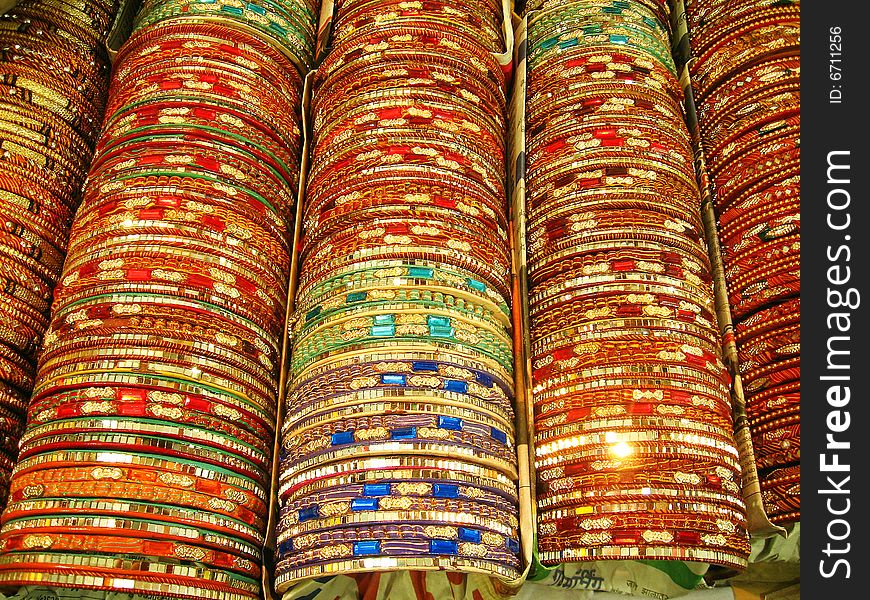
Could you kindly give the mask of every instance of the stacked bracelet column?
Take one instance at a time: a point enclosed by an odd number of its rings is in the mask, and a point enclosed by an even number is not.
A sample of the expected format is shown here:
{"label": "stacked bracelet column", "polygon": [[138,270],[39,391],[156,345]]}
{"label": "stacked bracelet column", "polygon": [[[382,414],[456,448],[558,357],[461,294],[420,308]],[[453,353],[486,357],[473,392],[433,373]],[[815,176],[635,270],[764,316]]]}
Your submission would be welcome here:
{"label": "stacked bracelet column", "polygon": [[747,409],[766,511],[774,524],[799,521],[800,401],[800,52],[799,2],[746,1],[687,2],[693,56],[692,71],[704,152],[714,192],[714,199],[739,353],[738,362],[747,398]]}
{"label": "stacked bracelet column", "polygon": [[526,175],[532,368],[537,482],[539,556],[543,564],[604,559],[658,559],[696,561],[735,567],[745,566],[748,552],[738,459],[732,433],[728,386],[715,319],[709,262],[703,239],[691,144],[682,111],[682,93],[671,57],[666,3],[656,0],[621,2],[591,0],[580,2],[543,2],[528,16],[527,163]]}
{"label": "stacked bracelet column", "polygon": [[71,235],[69,251],[55,299],[7,508],[0,533],[0,583],[39,584],[196,599],[237,600],[257,598],[260,592],[261,547],[265,535],[276,399],[300,157],[301,132],[299,119],[303,78],[311,63],[317,5],[302,1],[147,0],[132,34],[117,56],[103,130]]}
{"label": "stacked bracelet column", "polygon": [[0,19],[0,151],[0,352],[0,508],[5,504],[10,476],[25,423],[26,406],[34,383],[37,353],[48,324],[52,293],[62,269],[73,214],[80,200],[81,190],[96,143],[108,93],[110,64],[104,45],[117,9],[117,0],[24,0]]}
{"label": "stacked bracelet column", "polygon": [[345,0],[338,2],[331,50],[314,77],[312,162],[305,201],[299,288],[292,323],[292,354],[280,482],[278,591],[301,579],[330,574],[402,569],[444,569],[514,578],[518,575],[517,463],[513,431],[509,253],[505,181],[505,76],[491,53],[503,50],[500,3],[447,0],[423,4]]}

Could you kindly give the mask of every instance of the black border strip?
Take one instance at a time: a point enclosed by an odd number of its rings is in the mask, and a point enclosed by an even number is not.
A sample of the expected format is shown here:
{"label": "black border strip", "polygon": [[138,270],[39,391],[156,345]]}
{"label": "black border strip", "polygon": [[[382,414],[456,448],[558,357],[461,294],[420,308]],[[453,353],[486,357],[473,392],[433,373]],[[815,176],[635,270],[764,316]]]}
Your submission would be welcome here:
{"label": "black border strip", "polygon": [[[866,596],[865,556],[870,555],[866,541],[870,493],[866,484],[870,420],[863,376],[867,368],[867,327],[870,299],[868,272],[870,216],[866,215],[868,171],[868,103],[862,85],[867,76],[867,3],[853,0],[830,3],[809,0],[801,5],[802,176],[802,305],[801,309],[802,353],[801,400],[802,444],[801,485],[802,588],[808,598],[848,599]],[[830,465],[836,460],[841,465],[849,465],[849,471],[825,471],[821,460]],[[828,433],[837,443],[849,443],[849,448],[828,447]],[[841,298],[851,306],[837,306]],[[829,162],[844,168],[828,169]],[[846,386],[851,396],[846,403]]]}

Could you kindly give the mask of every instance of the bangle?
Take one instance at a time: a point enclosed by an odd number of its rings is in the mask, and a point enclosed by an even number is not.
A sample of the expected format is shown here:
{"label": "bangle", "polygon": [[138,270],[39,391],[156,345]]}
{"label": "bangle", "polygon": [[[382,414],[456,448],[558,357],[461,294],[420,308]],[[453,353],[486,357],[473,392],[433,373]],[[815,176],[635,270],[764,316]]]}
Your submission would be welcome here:
{"label": "bangle", "polygon": [[217,342],[235,347],[240,345],[252,354],[259,353],[270,361],[274,361],[278,355],[277,345],[268,332],[260,328],[256,324],[233,313],[200,301],[184,301],[152,294],[132,295],[101,295],[71,306],[65,306],[55,314],[56,329],[60,331],[69,331],[76,327],[76,322],[97,320],[104,324],[115,319],[126,324],[144,326],[139,323],[146,322],[150,318],[160,318],[198,322],[198,315],[208,314],[212,318],[219,319],[220,325],[207,330]]}
{"label": "bangle", "polygon": [[[505,566],[500,562],[492,562],[449,555],[410,557],[409,556],[393,557],[376,556],[378,570],[439,571],[459,571],[465,573],[475,573],[490,576],[494,575],[505,580],[515,580],[521,575],[516,568]],[[295,569],[285,568],[282,562],[278,564],[276,574],[276,589],[280,594],[287,590],[292,582],[301,580],[341,574],[350,575],[358,573],[370,573],[372,569],[372,558],[342,560],[337,559],[315,565],[299,567]]]}
{"label": "bangle", "polygon": [[[335,476],[328,476],[284,490],[282,499],[287,501],[281,507],[282,516],[294,506],[326,501],[341,490],[350,487],[363,496],[426,496],[434,498],[476,501],[485,505],[501,508],[512,514],[518,501],[515,487],[508,488],[478,475],[438,468],[418,467],[401,467],[385,469],[373,467],[369,469],[341,473]],[[506,523],[516,528],[517,515],[511,515]]]}
{"label": "bangle", "polygon": [[5,523],[3,527],[3,535],[25,531],[32,531],[38,534],[56,528],[76,532],[93,529],[101,533],[147,539],[171,540],[171,541],[220,550],[234,554],[244,560],[259,562],[260,548],[244,541],[223,536],[213,531],[181,525],[156,521],[111,517],[69,515],[60,517],[26,517]]}
{"label": "bangle", "polygon": [[[568,501],[583,502],[579,506],[575,504],[567,508],[553,508],[540,513],[539,518],[545,522],[565,518],[588,517],[594,519],[600,516],[610,517],[618,521],[620,514],[651,512],[667,514],[692,513],[692,515],[704,514],[709,516],[718,515],[733,522],[742,524],[744,521],[745,509],[738,495],[717,494],[711,491],[704,494],[712,498],[713,504],[690,498],[678,498],[678,492],[652,498],[643,493],[625,501],[603,501],[590,505],[575,492],[558,496],[552,495],[541,501],[546,506]],[[552,528],[548,525],[545,530]]]}
{"label": "bangle", "polygon": [[262,517],[235,503],[219,497],[211,497],[184,490],[163,489],[145,484],[133,484],[125,481],[120,487],[115,481],[87,481],[81,482],[65,481],[59,484],[39,484],[42,490],[42,498],[103,498],[107,500],[128,500],[132,498],[140,501],[186,507],[195,510],[202,510],[228,516],[248,524],[261,530],[266,526]]}
{"label": "bangle", "polygon": [[[261,545],[263,541],[263,535],[259,530],[233,518],[191,508],[166,506],[144,502],[116,501],[85,498],[70,498],[68,499],[45,499],[25,500],[8,504],[7,521],[40,516],[79,516],[83,515],[113,517],[123,514],[128,518],[135,518],[195,526],[214,530],[223,535],[243,539],[252,544]],[[5,558],[0,554],[0,561]]]}
{"label": "bangle", "polygon": [[374,540],[360,539],[356,536],[347,536],[347,544],[340,533],[322,535],[328,539],[323,547],[307,549],[296,549],[288,556],[282,558],[280,564],[282,569],[297,569],[310,563],[319,564],[326,558],[334,560],[342,558],[346,559],[356,555],[366,555],[375,554],[390,557],[440,556],[445,554],[463,557],[474,557],[479,560],[519,568],[519,562],[515,554],[504,548],[498,549],[478,543],[425,537],[421,539],[407,538],[396,539],[382,538]]}
{"label": "bangle", "polygon": [[[136,346],[159,347],[180,352],[199,352],[211,359],[230,363],[235,367],[242,369],[253,377],[268,384],[275,370],[274,365],[263,357],[251,356],[206,342],[203,337],[177,332],[184,325],[173,321],[166,324],[164,338],[144,333],[117,334],[111,336],[102,334],[116,323],[103,323],[98,326],[84,328],[74,336],[68,331],[51,330],[50,351],[44,353],[46,363],[57,355],[76,353],[78,357],[83,357],[82,352],[102,343],[111,343],[118,354],[131,357],[142,352]],[[143,318],[144,324],[161,324],[160,320]]]}
{"label": "bangle", "polygon": [[125,537],[64,532],[64,534],[54,537],[49,534],[15,533],[5,533],[2,538],[5,552],[18,552],[37,548],[45,550],[50,549],[52,554],[65,552],[102,554],[110,552],[115,555],[126,556],[131,555],[155,558],[160,561],[167,560],[192,560],[212,568],[229,570],[251,578],[260,577],[260,568],[251,561],[221,551],[200,548],[192,545],[167,541],[157,541]]}
{"label": "bangle", "polygon": [[[218,466],[204,465],[196,461],[163,457],[145,454],[138,454],[123,450],[108,456],[97,450],[47,452],[21,459],[16,466],[16,475],[24,476],[33,473],[46,472],[45,478],[56,477],[51,474],[55,468],[66,469],[72,467],[79,467],[90,470],[92,479],[124,477],[126,468],[138,468],[142,471],[154,472],[159,482],[167,486],[185,489],[206,487],[203,491],[208,492],[209,484],[205,480],[213,480],[225,485],[240,488],[248,495],[252,495],[261,501],[266,501],[266,490],[257,481]],[[240,504],[242,497],[234,491],[232,494],[224,493],[226,499]],[[140,472],[137,476],[148,477]]]}
{"label": "bangle", "polygon": [[[514,481],[505,474],[491,468],[462,461],[417,455],[398,455],[393,457],[379,458],[368,458],[346,461],[340,464],[325,464],[315,471],[302,472],[291,477],[282,472],[281,477],[281,484],[278,491],[279,496],[285,496],[297,488],[313,481],[342,474],[348,475],[354,472],[375,469],[382,471],[409,469],[435,469],[455,472],[461,477],[471,478],[475,477],[479,478],[479,484],[501,490],[504,494],[513,496],[517,493]],[[449,475],[452,480],[456,475]]]}
{"label": "bangle", "polygon": [[[558,544],[541,541],[539,555],[543,564],[556,564],[581,560],[625,560],[630,558],[636,560],[672,560],[711,563],[741,568],[746,564],[745,555],[748,551],[748,543],[738,543],[739,540],[744,540],[744,536],[725,536],[721,534],[701,534],[695,531],[679,532],[671,538],[667,535],[661,536],[658,531],[647,534],[651,538],[655,536],[661,540],[662,544],[641,544],[645,531],[639,529],[616,532],[613,536],[609,534],[598,536],[593,534],[568,536]],[[723,544],[728,545],[735,549],[713,550],[709,546]],[[589,548],[590,540],[594,540],[595,546]]]}
{"label": "bangle", "polygon": [[35,369],[30,361],[19,355],[10,348],[0,346],[0,371],[3,375],[4,380],[14,387],[23,390],[32,389],[34,381]]}
{"label": "bangle", "polygon": [[[354,511],[385,510],[408,510],[416,506],[415,510],[445,510],[456,513],[465,512],[472,504],[503,512],[503,517],[498,520],[515,529],[519,524],[515,515],[515,502],[502,496],[498,493],[478,486],[446,482],[399,479],[388,480],[368,478],[372,483],[327,487],[321,481],[319,487],[296,492],[300,500],[291,500],[281,507],[281,517],[291,523],[299,523],[299,514],[309,515],[309,513],[299,513],[317,504],[317,512],[324,515],[345,514]],[[331,506],[320,512],[320,506]]]}
{"label": "bangle", "polygon": [[265,473],[256,463],[225,451],[216,452],[214,447],[182,441],[177,441],[156,436],[106,432],[79,433],[74,436],[56,435],[43,438],[37,442],[21,449],[20,460],[39,454],[61,450],[69,451],[77,448],[86,449],[122,450],[130,446],[144,453],[154,453],[169,458],[180,458],[190,460],[199,460],[208,464],[229,469],[245,477],[259,481],[265,480]]}
{"label": "bangle", "polygon": [[779,523],[792,522],[800,518],[800,470],[799,465],[790,465],[782,468],[778,468],[761,477],[762,496],[766,512],[770,515],[772,522]]}
{"label": "bangle", "polygon": [[[301,73],[311,66],[313,59],[313,31],[310,26],[311,15],[307,15],[300,21],[289,20],[274,10],[274,5],[270,5],[271,10],[264,10],[262,7],[224,0],[219,3],[186,2],[168,3],[161,6],[141,11],[137,19],[137,28],[160,27],[162,20],[180,20],[193,23],[212,23],[227,24],[241,22],[247,27],[252,28],[272,43],[295,64]],[[306,21],[308,28],[303,28],[296,24]],[[224,5],[233,11],[221,12]]]}
{"label": "bangle", "polygon": [[20,468],[16,470],[17,477],[11,489],[13,496],[20,491],[21,499],[45,497],[43,486],[50,483],[55,485],[76,482],[91,482],[105,480],[111,482],[123,481],[132,484],[149,485],[155,488],[163,488],[194,491],[198,493],[224,499],[247,508],[260,514],[265,512],[265,494],[257,482],[241,477],[229,472],[212,468],[198,467],[193,475],[168,470],[166,464],[155,458],[149,468],[135,466],[106,466],[98,464],[73,467],[55,467],[50,470],[46,469],[28,470]]}
{"label": "bangle", "polygon": [[[86,402],[92,400],[99,402],[93,409],[102,410],[102,402],[113,397],[118,401],[157,402],[209,413],[233,421],[252,418],[257,420],[259,425],[270,431],[274,426],[274,407],[262,407],[253,403],[244,396],[236,394],[231,391],[206,385],[198,382],[157,375],[143,375],[110,371],[52,377],[43,377],[34,390],[32,407],[34,412],[45,403],[52,409],[50,396],[58,393],[75,394]],[[126,388],[119,391],[111,386]]]}
{"label": "bangle", "polygon": [[[364,64],[367,56],[363,53],[354,52],[362,46],[377,47],[378,43],[387,46],[378,50],[379,59],[383,60],[390,55],[391,48],[397,52],[406,48],[415,50],[422,55],[431,48],[449,48],[439,58],[443,61],[457,56],[456,63],[463,64],[457,57],[462,54],[467,62],[460,70],[473,69],[483,76],[483,80],[504,87],[504,75],[491,54],[471,39],[445,31],[431,24],[425,26],[421,25],[385,28],[376,35],[356,35],[334,48],[327,59],[321,65],[318,75],[319,80],[334,76],[333,72],[344,64],[352,64],[349,58],[352,54],[354,60]],[[420,57],[419,61],[431,65]]]}
{"label": "bangle", "polygon": [[206,385],[234,393],[246,399],[249,403],[258,405],[265,411],[272,412],[275,403],[271,391],[240,370],[230,366],[223,366],[213,361],[202,359],[201,363],[204,368],[189,366],[198,364],[199,360],[191,361],[195,354],[185,354],[159,350],[138,350],[101,347],[88,350],[78,350],[75,354],[55,359],[42,365],[43,378],[55,378],[63,376],[80,375],[84,372],[109,372],[118,371],[148,376],[152,375],[184,379],[191,383],[202,382]]}
{"label": "bangle", "polygon": [[[284,441],[283,447],[290,451],[302,444],[330,436],[334,436],[329,445],[337,445],[355,438],[376,440],[391,437],[395,429],[415,428],[422,431],[416,432],[423,438],[434,435],[446,438],[445,434],[436,433],[430,430],[442,429],[448,432],[460,432],[489,437],[498,442],[510,445],[505,431],[498,427],[491,425],[491,421],[484,415],[470,413],[471,418],[464,419],[424,414],[379,415],[375,412],[362,411],[353,417],[337,418],[331,414],[306,427],[293,426],[293,437]],[[370,430],[383,427],[387,432],[378,431],[377,436]],[[360,431],[368,431],[368,434],[356,436]]]}
{"label": "bangle", "polygon": [[[391,299],[391,294],[385,291],[370,295],[367,288],[382,289],[414,284],[425,287],[434,293],[445,292],[476,302],[488,302],[493,313],[502,313],[501,321],[509,323],[509,309],[504,296],[490,286],[468,273],[461,270],[448,269],[441,265],[419,261],[408,264],[404,261],[389,261],[385,263],[363,263],[358,269],[338,270],[323,278],[317,284],[299,292],[295,307],[295,315],[305,315],[306,320],[314,318],[323,310],[337,308],[343,304],[350,305],[368,301]],[[377,294],[387,297],[378,299]],[[299,316],[294,316],[294,321],[299,320]]]}
{"label": "bangle", "polygon": [[799,405],[800,401],[800,389],[798,381],[788,381],[788,382],[770,387],[752,394],[747,398],[747,414],[750,418],[750,422],[755,419],[767,414],[789,406]]}
{"label": "bangle", "polygon": [[[696,461],[715,461],[735,471],[739,468],[735,457],[736,452],[728,441],[712,439],[708,440],[710,445],[706,447],[698,447],[684,441],[671,444],[656,443],[657,434],[648,432],[646,436],[638,432],[623,437],[642,441],[633,441],[629,446],[633,455],[643,458],[649,458],[662,453],[668,453],[673,459],[685,458]],[[584,461],[596,460],[605,462],[613,458],[613,444],[605,444],[590,445],[582,451],[563,452],[550,458],[539,461],[535,468],[543,470],[553,466],[562,466]],[[625,448],[621,445],[617,450],[621,452]],[[691,433],[682,437],[691,437]]]}
{"label": "bangle", "polygon": [[[736,481],[739,476],[724,469],[717,469],[715,474],[704,471],[703,464],[692,471],[677,471],[666,461],[660,461],[665,470],[649,472],[636,466],[634,470],[606,471],[596,471],[583,464],[577,464],[565,467],[557,467],[543,472],[539,475],[543,480],[539,485],[541,497],[547,500],[547,506],[557,506],[556,498],[565,498],[566,493],[594,490],[614,489],[618,486],[664,489],[689,489],[700,485],[713,489],[725,490],[732,493],[739,492]],[[643,464],[644,469],[653,465]],[[578,497],[576,493],[570,497]],[[724,479],[720,473],[725,475]]]}
{"label": "bangle", "polygon": [[457,442],[443,441],[403,441],[392,441],[379,446],[375,444],[366,444],[354,447],[324,450],[313,456],[299,460],[287,461],[282,470],[285,477],[293,477],[300,473],[311,470],[321,464],[347,460],[358,455],[362,459],[383,455],[406,456],[424,455],[440,458],[449,458],[455,456],[466,462],[481,465],[504,473],[513,480],[517,477],[515,464],[501,457],[489,456],[481,446]]}
{"label": "bangle", "polygon": [[[403,86],[390,85],[397,80],[387,75],[378,62],[366,64],[355,61],[319,84],[312,99],[311,110],[316,127],[324,122],[327,114],[333,111],[337,114],[343,114],[343,108],[348,99],[360,96],[372,101],[384,99],[431,98],[450,99],[458,108],[477,115],[497,131],[504,130],[506,121],[504,107],[503,93],[475,73],[462,69],[455,69],[452,61],[445,65],[429,64],[408,57],[394,56],[391,61],[395,66],[395,74],[401,76]],[[448,67],[451,72],[449,77],[443,77],[444,67]]]}
{"label": "bangle", "polygon": [[379,3],[374,8],[365,4],[346,6],[341,4],[334,19],[333,39],[335,43],[339,43],[350,35],[358,35],[367,28],[387,24],[391,26],[401,25],[405,22],[435,22],[475,37],[485,37],[487,50],[496,53],[502,51],[504,46],[501,31],[501,5],[492,1],[481,7],[476,3],[469,5],[451,2],[438,2],[425,10],[393,0]]}
{"label": "bangle", "polygon": [[233,434],[253,446],[264,444],[271,435],[271,429],[256,421],[254,415],[245,415],[251,418],[242,421],[242,412],[204,399],[153,390],[146,395],[145,390],[127,389],[119,390],[116,401],[114,390],[109,389],[107,397],[98,395],[82,398],[66,393],[60,393],[49,396],[29,407],[30,418],[35,425],[53,420],[92,416],[119,416],[123,418],[159,419],[185,423]]}
{"label": "bangle", "polygon": [[232,429],[228,432],[185,424],[179,424],[151,419],[138,419],[113,416],[112,418],[100,417],[65,419],[35,425],[29,428],[21,440],[21,447],[25,448],[47,437],[61,438],[86,432],[94,432],[112,434],[133,433],[158,436],[186,441],[190,440],[214,447],[222,451],[230,451],[235,455],[247,459],[264,468],[268,464],[267,451],[262,441],[253,440],[256,444],[250,444],[239,439],[236,431]]}
{"label": "bangle", "polygon": [[407,367],[392,366],[391,361],[398,360],[424,361],[424,365],[418,365],[417,371],[428,371],[426,361],[444,362],[471,371],[483,372],[494,381],[498,381],[503,389],[509,390],[513,389],[513,378],[510,371],[502,368],[497,362],[481,357],[469,358],[458,352],[452,351],[446,354],[435,349],[418,346],[395,347],[385,343],[383,348],[377,347],[363,353],[349,353],[329,358],[293,373],[293,380],[301,381],[310,376],[315,376],[323,371],[342,366],[373,362],[379,365],[384,363],[383,369],[398,369],[402,372],[406,372]]}
{"label": "bangle", "polygon": [[[90,567],[91,562],[79,561],[69,561],[66,563],[78,568],[72,572],[66,569],[52,571],[48,569],[13,571],[0,570],[0,582],[11,586],[34,585],[51,585],[70,588],[103,590],[130,589],[131,580],[135,592],[148,595],[166,595],[170,593],[175,596],[190,598],[201,598],[209,600],[249,600],[256,597],[256,593],[231,591],[208,583],[197,582],[191,586],[174,580],[136,577],[132,580],[126,572],[116,575],[114,570],[108,572]],[[22,560],[36,560],[46,555],[25,554]]]}
{"label": "bangle", "polygon": [[[483,506],[476,506],[470,510],[454,513],[441,506],[442,502],[423,499],[407,500],[394,502],[398,507],[391,510],[386,508],[373,512],[365,510],[359,511],[343,511],[344,503],[328,504],[321,506],[311,506],[299,512],[294,523],[292,517],[281,524],[288,526],[279,537],[279,547],[286,541],[292,541],[293,550],[299,550],[305,547],[295,542],[301,537],[310,538],[320,534],[329,535],[336,531],[351,531],[354,536],[360,533],[360,529],[386,525],[403,524],[410,528],[423,526],[411,524],[424,522],[447,523],[475,527],[488,530],[501,538],[502,543],[508,538],[516,536],[516,528],[504,524],[505,515]],[[443,531],[440,537],[448,537]],[[410,504],[410,509],[403,508]]]}
{"label": "bangle", "polygon": [[[724,397],[714,393],[710,395],[692,394],[690,390],[671,387],[660,383],[656,386],[642,386],[642,382],[625,381],[612,387],[592,386],[564,389],[564,398],[548,402],[536,402],[535,407],[540,426],[547,428],[592,417],[601,417],[627,415],[693,415],[699,412],[698,419],[731,420],[730,403],[724,401]],[[632,389],[632,383],[638,383],[638,387]]]}

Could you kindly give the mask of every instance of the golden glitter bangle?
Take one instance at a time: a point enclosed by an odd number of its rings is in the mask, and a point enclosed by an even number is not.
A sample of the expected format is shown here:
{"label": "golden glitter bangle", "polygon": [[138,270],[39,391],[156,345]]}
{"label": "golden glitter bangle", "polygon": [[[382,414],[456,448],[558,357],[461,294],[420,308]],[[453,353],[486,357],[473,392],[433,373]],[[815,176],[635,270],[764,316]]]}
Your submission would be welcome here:
{"label": "golden glitter bangle", "polygon": [[[368,484],[377,485],[390,481],[389,488],[391,494],[396,493],[400,495],[423,495],[453,497],[497,505],[507,510],[507,505],[514,506],[517,501],[517,488],[506,488],[500,485],[492,486],[492,481],[474,474],[436,468],[406,467],[383,469],[379,467],[374,468],[343,472],[335,476],[321,478],[284,490],[283,496],[290,502],[297,503],[307,499],[327,498],[329,494],[336,492],[342,486],[364,486]],[[509,519],[508,524],[514,527],[519,526]],[[284,503],[284,511],[290,505]]]}
{"label": "golden glitter bangle", "polygon": [[282,496],[294,489],[315,480],[364,470],[375,469],[381,471],[392,471],[396,469],[438,469],[446,471],[455,471],[468,477],[478,477],[482,483],[511,495],[515,495],[516,485],[514,480],[501,472],[487,467],[458,460],[452,460],[416,454],[411,455],[350,460],[337,464],[326,464],[315,470],[302,472],[291,477],[283,472],[278,493]]}
{"label": "golden glitter bangle", "polygon": [[[514,580],[521,574],[515,569],[504,566],[497,562],[490,562],[453,556],[443,557],[381,557],[377,558],[379,569],[420,571],[447,570],[460,570],[466,573],[476,573],[490,576],[494,574],[506,580]],[[340,574],[350,575],[356,573],[371,573],[371,557],[351,560],[332,561],[321,564],[280,571],[282,564],[278,565],[279,570],[276,575],[276,588],[279,593],[285,592],[292,581],[322,577]]]}
{"label": "golden glitter bangle", "polygon": [[39,499],[19,501],[8,505],[8,522],[21,517],[52,516],[115,516],[122,515],[126,518],[137,518],[172,522],[215,530],[227,536],[240,538],[254,544],[262,544],[263,536],[259,529],[253,528],[239,520],[209,512],[182,507],[164,506],[142,502],[120,501],[78,498],[40,500]]}

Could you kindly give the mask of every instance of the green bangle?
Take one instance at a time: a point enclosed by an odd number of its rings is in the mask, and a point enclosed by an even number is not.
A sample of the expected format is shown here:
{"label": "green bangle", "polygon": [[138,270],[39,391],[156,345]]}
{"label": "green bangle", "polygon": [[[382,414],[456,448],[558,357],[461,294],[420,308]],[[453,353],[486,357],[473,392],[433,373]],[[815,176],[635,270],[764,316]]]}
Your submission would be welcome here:
{"label": "green bangle", "polygon": [[468,272],[464,272],[459,268],[435,262],[422,260],[409,264],[400,258],[381,261],[368,261],[352,265],[348,268],[317,283],[299,295],[296,302],[297,312],[305,311],[307,319],[309,311],[319,311],[317,304],[323,303],[323,298],[333,296],[337,290],[343,292],[351,290],[347,302],[358,302],[366,299],[364,292],[354,289],[381,282],[390,283],[397,281],[399,285],[436,285],[445,290],[452,289],[483,302],[489,302],[509,320],[511,313],[506,299],[497,291]]}
{"label": "green bangle", "polygon": [[352,340],[342,341],[342,329],[338,325],[294,345],[292,361],[292,370],[297,371],[309,363],[331,354],[335,354],[353,348],[365,348],[381,345],[385,342],[419,344],[435,344],[447,350],[459,347],[487,357],[496,361],[509,372],[513,369],[513,356],[512,345],[489,333],[477,333],[478,340],[472,343],[457,336],[457,332],[454,326],[437,324],[428,327],[428,334],[416,335],[412,332],[397,332],[395,325],[385,324],[372,326],[367,334]]}
{"label": "green bangle", "polygon": [[[490,307],[469,302],[464,298],[452,295],[448,292],[433,291],[426,287],[403,289],[391,286],[386,289],[394,293],[387,299],[377,298],[370,300],[366,299],[356,302],[347,301],[347,295],[343,306],[318,310],[322,305],[304,314],[295,315],[294,335],[299,336],[304,332],[321,327],[325,323],[337,320],[336,318],[353,318],[354,314],[378,312],[385,313],[412,310],[421,312],[432,311],[442,311],[456,313],[467,320],[481,320],[487,322],[493,329],[510,331],[510,323],[502,313],[494,313]],[[354,291],[367,293],[374,290],[370,288]]]}

